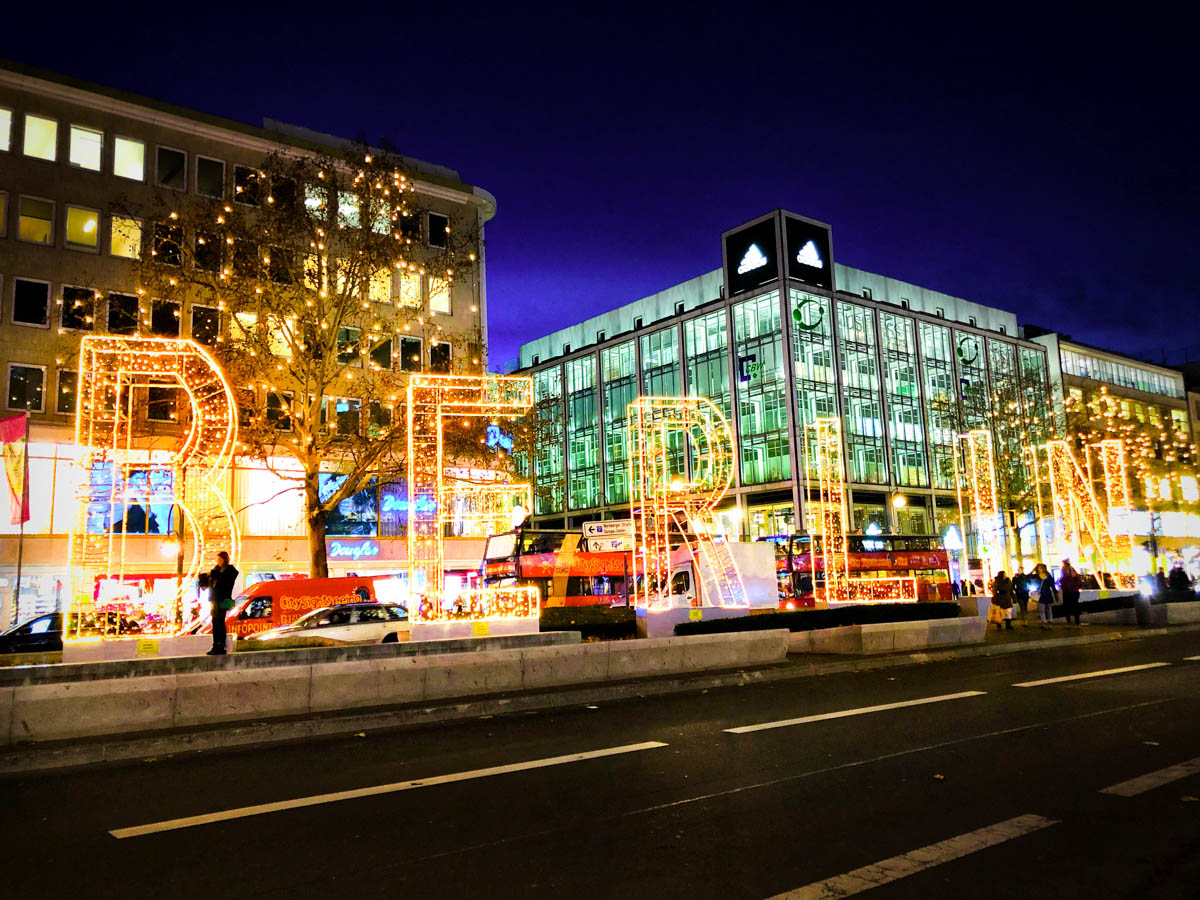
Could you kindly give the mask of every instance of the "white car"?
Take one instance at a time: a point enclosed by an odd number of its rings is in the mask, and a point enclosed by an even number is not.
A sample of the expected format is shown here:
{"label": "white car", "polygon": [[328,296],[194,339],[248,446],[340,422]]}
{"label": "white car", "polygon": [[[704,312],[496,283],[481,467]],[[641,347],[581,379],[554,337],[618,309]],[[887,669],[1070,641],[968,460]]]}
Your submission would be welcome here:
{"label": "white car", "polygon": [[267,641],[289,638],[317,637],[340,643],[386,643],[407,640],[410,629],[407,610],[404,606],[393,603],[363,602],[324,607],[310,612],[288,625],[255,635],[254,640]]}

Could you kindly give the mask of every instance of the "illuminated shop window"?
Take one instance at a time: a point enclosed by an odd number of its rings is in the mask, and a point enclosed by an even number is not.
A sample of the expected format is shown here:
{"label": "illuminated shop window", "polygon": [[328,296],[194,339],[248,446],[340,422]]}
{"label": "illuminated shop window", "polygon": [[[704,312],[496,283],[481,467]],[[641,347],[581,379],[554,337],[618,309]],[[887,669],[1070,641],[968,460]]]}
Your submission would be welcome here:
{"label": "illuminated shop window", "polygon": [[815,429],[805,428],[819,419],[838,416],[837,372],[834,360],[831,302],[828,298],[790,290],[790,325],[792,337],[797,419],[795,430],[809,445],[806,452],[800,453],[802,466],[806,458],[811,468],[815,463]]}
{"label": "illuminated shop window", "polygon": [[925,487],[929,484],[925,464],[925,443],[921,417],[920,392],[917,374],[917,358],[913,319],[882,313],[880,318],[883,340],[883,360],[891,455],[895,482],[907,486]]}
{"label": "illuminated shop window", "polygon": [[114,140],[113,175],[137,181],[145,181],[145,145],[142,141],[117,136]]}
{"label": "illuminated shop window", "polygon": [[922,369],[924,373],[925,413],[928,430],[928,440],[933,486],[940,489],[954,489],[954,442],[958,424],[957,392],[954,383],[950,328],[923,322],[919,326]]}
{"label": "illuminated shop window", "polygon": [[66,208],[66,222],[65,243],[68,248],[73,249],[96,251],[99,246],[99,225],[100,217],[98,211],[71,206]]}
{"label": "illuminated shop window", "polygon": [[24,155],[31,157],[54,162],[57,156],[57,121],[32,114],[26,114],[23,147]]}
{"label": "illuminated shop window", "polygon": [[583,509],[600,505],[600,480],[598,394],[596,382],[596,356],[591,355],[565,363],[566,385],[568,468],[568,505],[570,509]]}
{"label": "illuminated shop window", "polygon": [[140,257],[142,244],[142,220],[120,216],[111,216],[110,254],[114,256],[131,259],[136,259]]}
{"label": "illuminated shop window", "polygon": [[837,306],[841,369],[844,392],[844,439],[848,462],[848,477],[850,481],[866,483],[885,483],[889,480],[883,437],[881,399],[873,310],[852,304],[839,302]]}
{"label": "illuminated shop window", "polygon": [[605,499],[608,504],[629,502],[628,422],[627,417],[628,406],[638,394],[634,341],[628,341],[601,351],[601,361],[605,463]]}
{"label": "illuminated shop window", "polygon": [[54,245],[54,205],[53,201],[21,196],[19,203],[18,239],[24,241],[46,245]]}
{"label": "illuminated shop window", "polygon": [[101,166],[103,139],[103,132],[78,126],[71,125],[69,135],[69,161],[70,165],[92,171],[100,171]]}

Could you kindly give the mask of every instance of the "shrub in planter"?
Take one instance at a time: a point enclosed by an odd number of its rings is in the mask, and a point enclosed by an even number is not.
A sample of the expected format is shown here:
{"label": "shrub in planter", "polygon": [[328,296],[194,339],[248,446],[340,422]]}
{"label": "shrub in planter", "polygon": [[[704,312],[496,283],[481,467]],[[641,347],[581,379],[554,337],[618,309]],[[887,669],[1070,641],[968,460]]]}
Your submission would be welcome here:
{"label": "shrub in planter", "polygon": [[547,607],[542,609],[540,615],[540,631],[579,631],[583,639],[619,639],[636,636],[636,622],[634,608],[630,606],[611,607],[607,606],[573,606],[569,607]]}
{"label": "shrub in planter", "polygon": [[957,602],[907,603],[877,604],[759,614],[728,618],[681,623],[675,627],[675,635],[688,635],[780,629],[786,628],[790,631],[806,631],[850,625],[859,625],[957,618],[960,611]]}

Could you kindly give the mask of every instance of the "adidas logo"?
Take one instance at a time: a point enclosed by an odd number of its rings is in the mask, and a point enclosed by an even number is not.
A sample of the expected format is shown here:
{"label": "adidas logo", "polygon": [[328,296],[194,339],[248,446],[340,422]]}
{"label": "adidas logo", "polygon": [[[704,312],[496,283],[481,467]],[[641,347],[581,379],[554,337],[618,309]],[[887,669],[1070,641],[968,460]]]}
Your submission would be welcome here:
{"label": "adidas logo", "polygon": [[756,243],[752,243],[747,250],[737,268],[737,274],[742,275],[767,265],[768,259]]}
{"label": "adidas logo", "polygon": [[799,251],[796,258],[797,262],[803,265],[815,268],[823,268],[823,262],[813,240],[809,240]]}

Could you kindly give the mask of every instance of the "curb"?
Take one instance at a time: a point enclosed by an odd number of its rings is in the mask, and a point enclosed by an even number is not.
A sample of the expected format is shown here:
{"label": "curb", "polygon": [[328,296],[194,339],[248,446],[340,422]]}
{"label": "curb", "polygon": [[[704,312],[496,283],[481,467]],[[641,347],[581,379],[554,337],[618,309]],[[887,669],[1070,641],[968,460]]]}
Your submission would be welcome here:
{"label": "curb", "polygon": [[0,752],[0,776],[138,760],[146,761],[193,752],[234,749],[346,736],[367,730],[393,730],[491,716],[553,710],[593,703],[645,698],[818,676],[1065,647],[1133,640],[1200,630],[1200,624],[1141,629],[1133,632],[1051,639],[993,647],[983,645],[866,657],[805,665],[789,663],[755,669],[724,671],[473,698],[427,706],[411,706],[322,716],[244,723],[200,730],[16,748]]}

